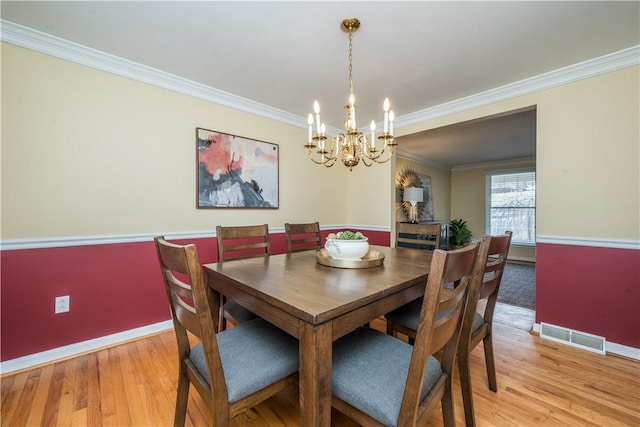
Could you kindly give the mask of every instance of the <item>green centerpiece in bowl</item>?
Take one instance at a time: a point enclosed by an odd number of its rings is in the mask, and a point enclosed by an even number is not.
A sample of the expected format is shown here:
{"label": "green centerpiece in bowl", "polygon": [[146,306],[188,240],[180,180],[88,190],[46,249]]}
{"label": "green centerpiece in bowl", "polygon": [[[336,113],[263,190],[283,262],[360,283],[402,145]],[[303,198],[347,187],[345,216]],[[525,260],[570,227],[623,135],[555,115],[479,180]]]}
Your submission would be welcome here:
{"label": "green centerpiece in bowl", "polygon": [[360,260],[369,250],[368,238],[359,232],[353,232],[349,230],[345,230],[337,233],[330,233],[327,237],[325,245],[325,249],[331,258],[343,260]]}

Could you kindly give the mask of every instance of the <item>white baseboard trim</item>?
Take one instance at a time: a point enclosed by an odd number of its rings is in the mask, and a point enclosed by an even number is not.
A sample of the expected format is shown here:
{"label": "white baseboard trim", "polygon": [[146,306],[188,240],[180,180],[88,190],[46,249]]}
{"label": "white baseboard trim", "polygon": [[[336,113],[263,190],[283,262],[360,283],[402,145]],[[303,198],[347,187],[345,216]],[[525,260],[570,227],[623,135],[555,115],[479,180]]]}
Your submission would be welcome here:
{"label": "white baseboard trim", "polygon": [[[640,349],[619,344],[613,342],[607,341],[606,346],[606,350],[607,354],[613,354],[636,360],[640,361]],[[534,323],[532,331],[540,335],[540,323]]]}
{"label": "white baseboard trim", "polygon": [[509,256],[507,258],[508,262],[509,260],[514,261],[518,261],[534,263],[536,262],[535,256],[534,258],[529,257]]}
{"label": "white baseboard trim", "polygon": [[135,339],[167,330],[173,328],[173,322],[171,319],[161,322],[113,334],[81,342],[68,345],[14,359],[8,360],[0,363],[0,374],[5,374],[16,371],[31,368],[36,366],[53,362],[57,360],[64,359],[102,348],[119,344],[132,339]]}

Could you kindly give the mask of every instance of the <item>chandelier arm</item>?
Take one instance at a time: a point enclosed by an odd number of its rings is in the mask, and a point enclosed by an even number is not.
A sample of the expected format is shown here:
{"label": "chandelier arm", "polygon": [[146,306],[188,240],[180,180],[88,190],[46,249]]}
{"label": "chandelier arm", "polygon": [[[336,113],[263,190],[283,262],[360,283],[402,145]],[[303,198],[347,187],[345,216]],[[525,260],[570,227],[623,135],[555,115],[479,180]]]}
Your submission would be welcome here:
{"label": "chandelier arm", "polygon": [[[324,165],[328,167],[333,165],[335,163],[336,159],[335,157],[331,158],[329,158],[325,156],[326,160],[322,161],[319,161],[313,158],[311,154],[310,153],[309,158],[310,160],[316,164],[320,165]],[[329,163],[331,163],[330,165],[326,165]]]}

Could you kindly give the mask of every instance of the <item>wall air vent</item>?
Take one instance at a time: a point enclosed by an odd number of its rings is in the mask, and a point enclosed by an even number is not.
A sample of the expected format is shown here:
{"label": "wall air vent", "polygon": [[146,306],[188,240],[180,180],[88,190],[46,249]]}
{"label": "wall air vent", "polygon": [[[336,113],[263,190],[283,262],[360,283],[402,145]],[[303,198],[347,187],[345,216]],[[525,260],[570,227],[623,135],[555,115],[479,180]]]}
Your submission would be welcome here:
{"label": "wall air vent", "polygon": [[597,353],[602,355],[606,354],[606,338],[577,331],[562,327],[541,322],[540,327],[540,337],[579,348]]}

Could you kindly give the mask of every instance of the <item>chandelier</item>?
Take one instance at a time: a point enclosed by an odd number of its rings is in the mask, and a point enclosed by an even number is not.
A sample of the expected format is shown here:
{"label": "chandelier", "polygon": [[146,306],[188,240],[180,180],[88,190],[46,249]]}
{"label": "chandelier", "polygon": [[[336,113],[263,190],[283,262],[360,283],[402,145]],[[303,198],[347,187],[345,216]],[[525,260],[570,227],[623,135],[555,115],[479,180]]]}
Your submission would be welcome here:
{"label": "chandelier", "polygon": [[331,139],[330,147],[327,147],[326,125],[320,120],[320,106],[318,102],[314,102],[315,119],[313,114],[308,115],[308,141],[304,146],[307,150],[309,158],[315,163],[330,167],[340,158],[343,164],[351,170],[362,160],[363,164],[368,167],[375,163],[385,163],[392,157],[394,148],[397,144],[393,136],[394,111],[390,109],[390,104],[387,97],[383,104],[384,115],[383,124],[383,133],[376,138],[381,142],[376,142],[375,121],[372,120],[370,127],[371,133],[369,138],[362,132],[358,130],[356,122],[356,104],[353,90],[352,67],[352,44],[353,34],[360,26],[360,21],[354,17],[342,21],[341,29],[349,34],[349,94],[348,103],[344,108],[348,114],[344,124],[345,131],[339,133]]}

